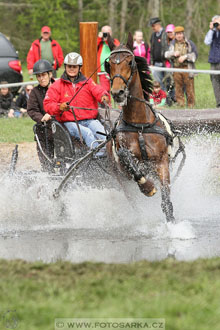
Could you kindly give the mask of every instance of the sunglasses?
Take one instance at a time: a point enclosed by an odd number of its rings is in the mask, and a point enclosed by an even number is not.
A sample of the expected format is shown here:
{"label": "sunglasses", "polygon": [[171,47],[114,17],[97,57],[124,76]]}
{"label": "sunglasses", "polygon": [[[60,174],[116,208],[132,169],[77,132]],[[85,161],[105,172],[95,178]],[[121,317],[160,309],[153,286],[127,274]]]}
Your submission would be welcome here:
{"label": "sunglasses", "polygon": [[29,89],[26,89],[26,91],[31,91],[33,88]]}

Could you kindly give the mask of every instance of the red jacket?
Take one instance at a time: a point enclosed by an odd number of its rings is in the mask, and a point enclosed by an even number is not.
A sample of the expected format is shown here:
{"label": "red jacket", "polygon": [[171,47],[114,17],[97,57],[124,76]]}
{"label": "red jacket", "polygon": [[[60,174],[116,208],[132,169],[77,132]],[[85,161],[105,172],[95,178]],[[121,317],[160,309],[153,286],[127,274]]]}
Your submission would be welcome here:
{"label": "red jacket", "polygon": [[161,89],[160,89],[157,94],[153,91],[151,96],[150,94],[150,100],[153,100],[153,103],[156,105],[160,104],[164,98],[165,100],[167,96],[166,92]]}
{"label": "red jacket", "polygon": [[82,85],[84,85],[80,91],[70,104],[70,105],[78,107],[89,108],[95,109],[93,110],[74,109],[76,116],[77,120],[93,119],[97,118],[98,112],[98,102],[100,102],[103,95],[107,95],[109,96],[108,92],[104,90],[102,86],[95,84],[91,78],[85,84],[86,77],[81,74],[76,83],[72,83],[68,78],[65,71],[61,78],[57,80],[48,90],[43,103],[45,111],[51,115],[55,115],[57,120],[61,122],[71,121],[75,121],[74,117],[71,110],[62,112],[59,108],[61,103],[70,101],[73,96],[78,92]]}
{"label": "red jacket", "polygon": [[[27,66],[28,70],[33,69],[34,64],[40,59],[41,59],[41,47],[40,42],[42,38],[35,40],[32,44],[27,56]],[[62,49],[58,42],[55,40],[51,40],[52,54],[53,52],[54,62],[55,60],[53,67],[55,70],[59,68],[63,63],[64,58],[63,55]]]}
{"label": "red jacket", "polygon": [[[102,50],[103,48],[103,44],[104,42],[108,45],[107,41],[102,41],[104,40],[100,37],[98,37],[97,40],[97,45],[98,49],[97,54],[97,60],[98,72],[102,71],[101,70],[101,62],[100,62]],[[114,39],[113,41],[115,45],[115,46],[119,46],[120,44],[120,42],[116,39]]]}

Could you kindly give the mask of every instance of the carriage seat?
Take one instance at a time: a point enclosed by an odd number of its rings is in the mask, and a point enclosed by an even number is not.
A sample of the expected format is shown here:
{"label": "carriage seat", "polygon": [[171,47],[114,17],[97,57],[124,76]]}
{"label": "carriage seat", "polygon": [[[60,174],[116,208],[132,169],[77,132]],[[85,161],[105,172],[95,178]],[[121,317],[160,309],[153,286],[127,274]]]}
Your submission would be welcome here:
{"label": "carriage seat", "polygon": [[75,158],[76,153],[80,150],[85,150],[86,146],[80,142],[80,140],[71,136],[65,125],[53,119],[51,125],[54,142],[54,153],[56,158],[67,162],[70,161]]}

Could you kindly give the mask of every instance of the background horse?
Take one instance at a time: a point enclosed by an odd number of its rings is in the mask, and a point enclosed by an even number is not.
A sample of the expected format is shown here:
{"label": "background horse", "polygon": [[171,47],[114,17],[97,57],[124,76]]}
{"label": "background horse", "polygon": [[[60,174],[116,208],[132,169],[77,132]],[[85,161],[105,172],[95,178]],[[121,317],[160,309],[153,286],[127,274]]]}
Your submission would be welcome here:
{"label": "background horse", "polygon": [[115,154],[118,161],[119,159],[119,167],[124,169],[137,183],[142,193],[148,196],[152,196],[157,192],[153,180],[149,179],[149,174],[153,174],[153,176],[159,179],[161,188],[162,204],[161,202],[162,209],[166,216],[167,221],[175,221],[173,213],[173,207],[170,198],[170,181],[169,164],[168,147],[171,137],[165,129],[161,120],[148,102],[149,93],[151,92],[152,85],[148,67],[145,58],[135,57],[133,53],[133,36],[129,33],[127,44],[118,46],[112,50],[109,58],[109,62],[105,61],[105,70],[109,73],[111,81],[111,92],[114,99],[122,108],[122,115],[116,128],[116,135],[112,142],[112,146],[111,155]]}

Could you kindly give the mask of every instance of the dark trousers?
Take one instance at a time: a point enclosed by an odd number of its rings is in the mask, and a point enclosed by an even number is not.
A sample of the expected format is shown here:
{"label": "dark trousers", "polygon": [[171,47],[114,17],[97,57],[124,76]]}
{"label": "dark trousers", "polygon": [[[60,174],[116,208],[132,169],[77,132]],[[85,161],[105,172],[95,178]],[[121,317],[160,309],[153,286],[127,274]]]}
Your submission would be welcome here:
{"label": "dark trousers", "polygon": [[[216,101],[216,106],[219,107],[220,107],[220,75],[212,75],[211,73],[210,77],[212,84],[213,88]],[[218,64],[211,64],[211,70],[220,70],[220,63],[216,63]]]}

